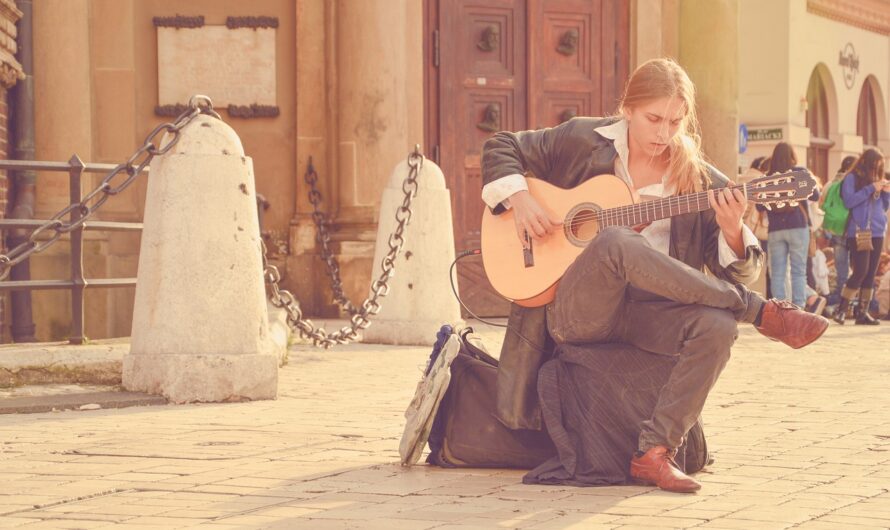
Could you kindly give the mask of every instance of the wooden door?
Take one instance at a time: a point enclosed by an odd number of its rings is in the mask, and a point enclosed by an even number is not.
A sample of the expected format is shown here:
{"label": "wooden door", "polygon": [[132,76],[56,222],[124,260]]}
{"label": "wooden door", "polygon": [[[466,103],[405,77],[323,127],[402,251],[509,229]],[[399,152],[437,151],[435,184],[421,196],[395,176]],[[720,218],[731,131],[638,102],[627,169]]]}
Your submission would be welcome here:
{"label": "wooden door", "polygon": [[[484,205],[480,197],[482,187],[481,178],[480,155],[482,144],[495,132],[502,130],[521,130],[527,127],[526,62],[526,0],[442,0],[440,8],[440,32],[439,43],[440,65],[440,162],[451,193],[457,251],[479,247],[481,217]],[[506,315],[510,305],[491,289],[479,258],[465,258],[458,266],[458,282],[462,299],[469,308],[480,316]]]}
{"label": "wooden door", "polygon": [[530,0],[528,33],[530,42],[535,43],[529,50],[529,93],[531,97],[529,129],[554,126],[575,116],[607,116],[616,112],[617,103],[628,75],[629,15],[626,0]]}
{"label": "wooden door", "polygon": [[[426,120],[427,152],[441,166],[451,193],[456,250],[479,248],[482,210],[480,154],[483,142],[498,130],[516,131],[552,126],[574,115],[600,115],[612,113],[627,75],[629,42],[627,4],[624,0],[426,0],[425,23],[430,32],[425,44],[428,60],[426,74],[427,91]],[[458,280],[462,300],[479,316],[506,316],[510,305],[493,291],[485,276],[480,258],[465,258],[458,266]]]}

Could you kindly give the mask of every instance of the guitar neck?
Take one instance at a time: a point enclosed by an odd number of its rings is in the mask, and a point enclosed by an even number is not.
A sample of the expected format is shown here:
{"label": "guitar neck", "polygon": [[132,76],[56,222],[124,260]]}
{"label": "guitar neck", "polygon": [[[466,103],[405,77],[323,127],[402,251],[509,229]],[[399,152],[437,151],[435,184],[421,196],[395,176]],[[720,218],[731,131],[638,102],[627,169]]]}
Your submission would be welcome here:
{"label": "guitar neck", "polygon": [[[675,196],[629,205],[601,210],[598,215],[600,224],[604,226],[634,226],[645,224],[679,215],[707,210],[711,208],[707,191]],[[743,186],[729,186],[730,189],[740,189],[747,195],[751,191],[748,184]]]}

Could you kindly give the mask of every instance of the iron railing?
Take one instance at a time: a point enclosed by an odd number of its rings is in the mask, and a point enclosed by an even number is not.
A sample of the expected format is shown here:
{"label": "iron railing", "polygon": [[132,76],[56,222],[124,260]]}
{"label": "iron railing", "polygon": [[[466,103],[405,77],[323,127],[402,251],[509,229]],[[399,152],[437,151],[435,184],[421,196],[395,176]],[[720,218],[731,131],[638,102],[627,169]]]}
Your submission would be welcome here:
{"label": "iron railing", "polygon": [[[0,291],[65,290],[71,290],[71,309],[72,319],[70,344],[83,344],[86,339],[84,332],[84,290],[88,287],[111,288],[132,287],[136,286],[136,278],[116,278],[88,279],[84,277],[83,266],[83,232],[87,230],[94,231],[142,231],[142,223],[99,221],[89,220],[70,231],[70,279],[52,280],[0,281]],[[76,205],[82,202],[81,180],[84,173],[108,173],[116,168],[115,164],[84,163],[75,153],[67,163],[22,160],[0,160],[0,170],[19,171],[35,171],[68,172],[70,204]],[[20,228],[35,229],[46,224],[49,220],[0,219],[0,230],[5,231]],[[81,218],[83,214],[81,208],[72,208],[69,214],[69,221],[73,223]],[[146,166],[143,171],[149,171]]]}

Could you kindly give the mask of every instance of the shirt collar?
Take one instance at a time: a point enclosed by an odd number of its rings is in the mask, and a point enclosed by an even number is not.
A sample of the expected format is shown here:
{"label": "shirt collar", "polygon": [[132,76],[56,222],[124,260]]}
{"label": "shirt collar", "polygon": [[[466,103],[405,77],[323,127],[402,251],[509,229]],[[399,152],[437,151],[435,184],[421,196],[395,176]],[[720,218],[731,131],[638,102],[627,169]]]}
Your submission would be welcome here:
{"label": "shirt collar", "polygon": [[[616,175],[626,181],[628,185],[634,188],[633,182],[628,170],[629,165],[628,127],[626,119],[622,118],[613,123],[595,129],[595,132],[612,141],[618,155],[619,160],[616,160]],[[663,190],[673,193],[666,184],[668,175],[667,172],[662,178],[661,185]]]}
{"label": "shirt collar", "polygon": [[627,121],[622,118],[611,124],[596,128],[595,131],[606,139],[612,140],[619,159],[616,163],[616,174],[623,179],[633,188],[633,184],[629,175],[628,168],[629,151],[628,146],[628,132]]}

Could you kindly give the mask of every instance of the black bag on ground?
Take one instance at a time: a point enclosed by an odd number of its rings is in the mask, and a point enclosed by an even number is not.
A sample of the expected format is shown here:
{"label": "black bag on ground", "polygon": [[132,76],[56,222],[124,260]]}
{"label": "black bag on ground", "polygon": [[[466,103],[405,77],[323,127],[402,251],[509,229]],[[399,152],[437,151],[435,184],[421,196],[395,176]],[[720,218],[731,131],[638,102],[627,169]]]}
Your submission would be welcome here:
{"label": "black bag on ground", "polygon": [[451,364],[451,380],[439,408],[428,440],[430,452],[426,462],[444,467],[494,467],[531,469],[556,454],[555,450],[546,432],[529,430],[510,430],[495,418],[496,382],[498,361],[487,353],[472,335],[472,329],[461,330],[461,351]]}
{"label": "black bag on ground", "polygon": [[[451,366],[451,381],[437,412],[429,438],[430,453],[426,462],[444,467],[502,467],[532,469],[523,480],[528,483],[587,485],[624,484],[631,481],[627,474],[630,460],[636,447],[640,423],[650,416],[660,391],[677,359],[646,352],[625,344],[606,344],[560,347],[555,358],[544,364],[539,373],[538,389],[545,425],[552,431],[510,430],[495,418],[497,361],[476,345],[470,329],[461,333],[461,350]],[[690,474],[701,470],[710,460],[700,420],[688,432],[685,445],[679,449],[676,459],[681,468]]]}

